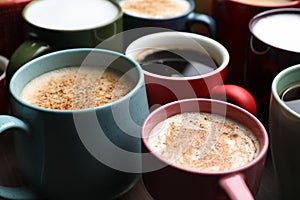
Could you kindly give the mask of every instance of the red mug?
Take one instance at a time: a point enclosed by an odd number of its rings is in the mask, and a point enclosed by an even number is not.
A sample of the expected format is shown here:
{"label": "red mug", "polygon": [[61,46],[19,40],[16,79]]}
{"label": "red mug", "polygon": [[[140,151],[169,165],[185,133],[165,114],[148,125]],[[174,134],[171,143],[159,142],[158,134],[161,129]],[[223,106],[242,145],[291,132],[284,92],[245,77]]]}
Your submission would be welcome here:
{"label": "red mug", "polygon": [[[137,60],[139,55],[151,49],[159,50],[160,49],[166,49],[172,51],[172,48],[193,49],[207,55],[215,64],[215,69],[209,72],[194,76],[172,77],[150,72],[144,69],[145,82],[149,106],[151,110],[159,106],[179,99],[196,98],[215,98],[224,100],[228,100],[244,108],[250,112],[256,115],[256,103],[252,95],[248,91],[241,87],[236,85],[223,85],[227,74],[229,59],[229,54],[225,47],[216,41],[208,37],[192,33],[169,31],[171,32],[161,32],[147,35],[139,38],[132,42],[127,48],[125,54],[130,57]],[[189,62],[189,57],[185,59]]]}
{"label": "red mug", "polygon": [[[191,200],[196,199],[223,200],[227,199],[238,200],[249,200],[253,199],[259,188],[265,161],[267,154],[269,142],[267,133],[264,127],[258,119],[250,113],[239,107],[223,101],[208,99],[195,98],[176,101],[165,105],[153,111],[145,120],[142,127],[142,139],[145,150],[143,156],[143,181],[147,190],[154,199],[187,199]],[[160,122],[172,116],[186,112],[203,112],[217,114],[235,121],[250,129],[257,139],[259,146],[259,150],[256,157],[247,164],[229,170],[219,171],[209,171],[193,169],[177,165],[159,155],[158,151],[150,144],[148,139],[152,137],[151,132],[154,127]]]}
{"label": "red mug", "polygon": [[267,10],[276,8],[295,7],[299,7],[300,1],[296,0],[292,1],[287,0],[284,4],[284,2],[271,4],[271,0],[269,3],[265,4],[261,1],[256,1],[250,2],[250,0],[213,0],[212,5],[212,17],[216,20],[217,35],[216,40],[223,44],[229,52],[231,58],[230,61],[228,71],[227,83],[238,84],[236,85],[244,86],[244,66],[246,54],[246,49],[249,30],[248,28],[248,24],[252,17],[261,12]]}
{"label": "red mug", "polygon": [[25,32],[22,21],[21,13],[26,4],[30,2],[32,0],[2,0],[0,3],[0,54],[8,58],[10,58],[10,57],[17,47],[22,43],[25,38]]}

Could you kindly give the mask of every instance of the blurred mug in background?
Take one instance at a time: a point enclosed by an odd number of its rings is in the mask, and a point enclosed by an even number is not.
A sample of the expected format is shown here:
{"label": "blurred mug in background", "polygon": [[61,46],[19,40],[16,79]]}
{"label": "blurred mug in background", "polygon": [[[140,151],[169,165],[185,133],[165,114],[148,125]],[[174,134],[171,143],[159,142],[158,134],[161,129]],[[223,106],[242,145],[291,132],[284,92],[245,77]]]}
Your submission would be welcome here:
{"label": "blurred mug in background", "polygon": [[215,19],[217,27],[217,40],[221,43],[228,49],[230,56],[230,61],[228,69],[228,73],[227,82],[236,84],[244,86],[244,82],[243,78],[244,70],[245,57],[246,53],[247,37],[249,32],[248,25],[251,18],[257,14],[266,10],[278,8],[291,7],[299,7],[300,1],[294,0],[250,0],[213,0],[212,11],[212,17]]}
{"label": "blurred mug in background", "polygon": [[284,69],[290,66],[295,65],[300,63],[300,45],[299,41],[300,29],[299,25],[300,23],[300,8],[282,8],[280,9],[274,9],[263,12],[257,15],[250,21],[249,28],[251,32],[248,45],[245,69],[245,86],[253,95],[257,103],[258,109],[257,117],[267,126],[268,124],[268,112],[272,81],[277,74]]}
{"label": "blurred mug in background", "polygon": [[2,55],[8,58],[10,58],[11,55],[14,51],[21,43],[25,38],[24,27],[23,27],[21,14],[22,10],[26,4],[30,2],[30,0],[0,0],[0,55]]}

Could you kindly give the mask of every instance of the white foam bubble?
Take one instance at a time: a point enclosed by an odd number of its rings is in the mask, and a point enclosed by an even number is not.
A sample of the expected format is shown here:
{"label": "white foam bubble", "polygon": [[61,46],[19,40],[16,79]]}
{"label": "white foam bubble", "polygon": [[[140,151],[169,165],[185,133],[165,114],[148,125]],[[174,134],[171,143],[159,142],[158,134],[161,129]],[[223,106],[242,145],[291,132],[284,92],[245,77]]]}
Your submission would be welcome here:
{"label": "white foam bubble", "polygon": [[279,48],[295,52],[300,52],[300,45],[299,41],[300,31],[300,14],[283,13],[281,14],[276,14],[265,17],[257,21],[253,27],[253,31],[257,37],[267,44]]}
{"label": "white foam bubble", "polygon": [[49,29],[60,30],[78,30],[94,28],[106,24],[116,18],[119,12],[118,8],[108,0],[46,0],[38,0],[31,4],[26,10],[25,17],[28,21],[37,26]]}

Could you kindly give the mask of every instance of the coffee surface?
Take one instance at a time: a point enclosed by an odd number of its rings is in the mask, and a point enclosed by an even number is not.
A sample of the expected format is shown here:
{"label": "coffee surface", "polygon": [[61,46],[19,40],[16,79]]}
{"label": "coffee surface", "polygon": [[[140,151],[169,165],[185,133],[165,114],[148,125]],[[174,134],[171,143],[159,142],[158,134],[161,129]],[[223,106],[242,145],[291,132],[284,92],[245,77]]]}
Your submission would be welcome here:
{"label": "coffee surface", "polygon": [[171,77],[188,77],[202,75],[206,74],[213,71],[218,68],[217,64],[211,56],[207,54],[194,49],[182,48],[151,48],[143,51],[137,55],[135,59],[138,61],[143,69],[154,74]]}
{"label": "coffee surface", "polygon": [[121,73],[110,68],[104,71],[104,68],[84,67],[85,68],[73,67],[65,67],[45,73],[30,81],[24,88],[21,93],[20,97],[27,102],[36,106],[49,109],[64,110],[73,110],[84,109],[103,105],[114,101],[126,95],[133,87],[132,81],[127,77],[121,75]]}
{"label": "coffee surface", "polygon": [[219,115],[201,112],[187,112],[185,113],[175,115],[159,123],[154,127],[149,135],[148,142],[152,150],[159,154],[163,158],[170,161],[174,164],[185,168],[203,171],[224,171],[236,168],[244,165],[250,162],[257,156],[259,149],[258,141],[250,130],[241,124],[237,122]]}
{"label": "coffee surface", "polygon": [[278,5],[286,4],[292,1],[293,0],[237,0],[237,1],[250,4],[261,5],[269,6]]}
{"label": "coffee surface", "polygon": [[58,30],[78,30],[89,29],[101,26],[111,22],[118,16],[119,12],[118,8],[114,4],[107,0],[89,0],[88,3],[86,1],[74,0],[76,1],[64,0],[65,1],[57,0],[39,0],[41,1],[36,1],[28,7],[26,8],[25,17],[29,22],[37,26],[49,29]]}
{"label": "coffee surface", "polygon": [[123,0],[119,3],[125,13],[136,16],[140,17],[151,18],[168,18],[173,17],[184,14],[185,13],[190,9],[190,3],[185,0],[154,0],[156,1],[150,0]]}
{"label": "coffee surface", "polygon": [[281,92],[280,96],[284,103],[290,108],[299,114],[300,114],[300,82],[296,82],[298,83],[294,83],[289,86],[282,92]]}
{"label": "coffee surface", "polygon": [[278,13],[280,14],[275,14],[261,18],[254,24],[253,28],[253,32],[259,39],[265,43],[277,48],[284,49],[289,51],[300,52],[300,46],[298,42],[300,33],[300,26],[295,24],[300,24],[300,13]]}

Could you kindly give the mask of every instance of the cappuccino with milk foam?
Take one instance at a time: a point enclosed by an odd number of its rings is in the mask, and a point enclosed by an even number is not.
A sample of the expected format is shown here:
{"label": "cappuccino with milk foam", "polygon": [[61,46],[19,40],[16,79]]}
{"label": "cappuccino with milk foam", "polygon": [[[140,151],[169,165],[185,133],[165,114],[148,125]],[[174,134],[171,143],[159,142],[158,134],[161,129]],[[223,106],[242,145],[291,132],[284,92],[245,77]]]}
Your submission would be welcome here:
{"label": "cappuccino with milk foam", "polygon": [[259,151],[259,146],[258,141],[252,132],[243,125],[235,121],[220,115],[202,112],[187,112],[172,116],[157,124],[150,133],[148,141],[151,149],[164,159],[167,160],[177,166],[195,170],[206,171],[224,171],[229,170],[243,166],[255,159]]}
{"label": "cappuccino with milk foam", "polygon": [[59,110],[74,110],[90,108],[100,106],[117,100],[126,95],[133,87],[133,82],[130,78],[111,68],[106,69],[97,67],[77,67],[65,67],[45,73],[30,81],[23,89],[20,96],[22,99],[30,104],[43,108]]}
{"label": "cappuccino with milk foam", "polygon": [[122,0],[121,2],[120,0],[120,5],[125,13],[139,17],[152,18],[169,18],[178,16],[184,14],[188,12],[191,6],[189,2],[185,0],[132,0]]}

